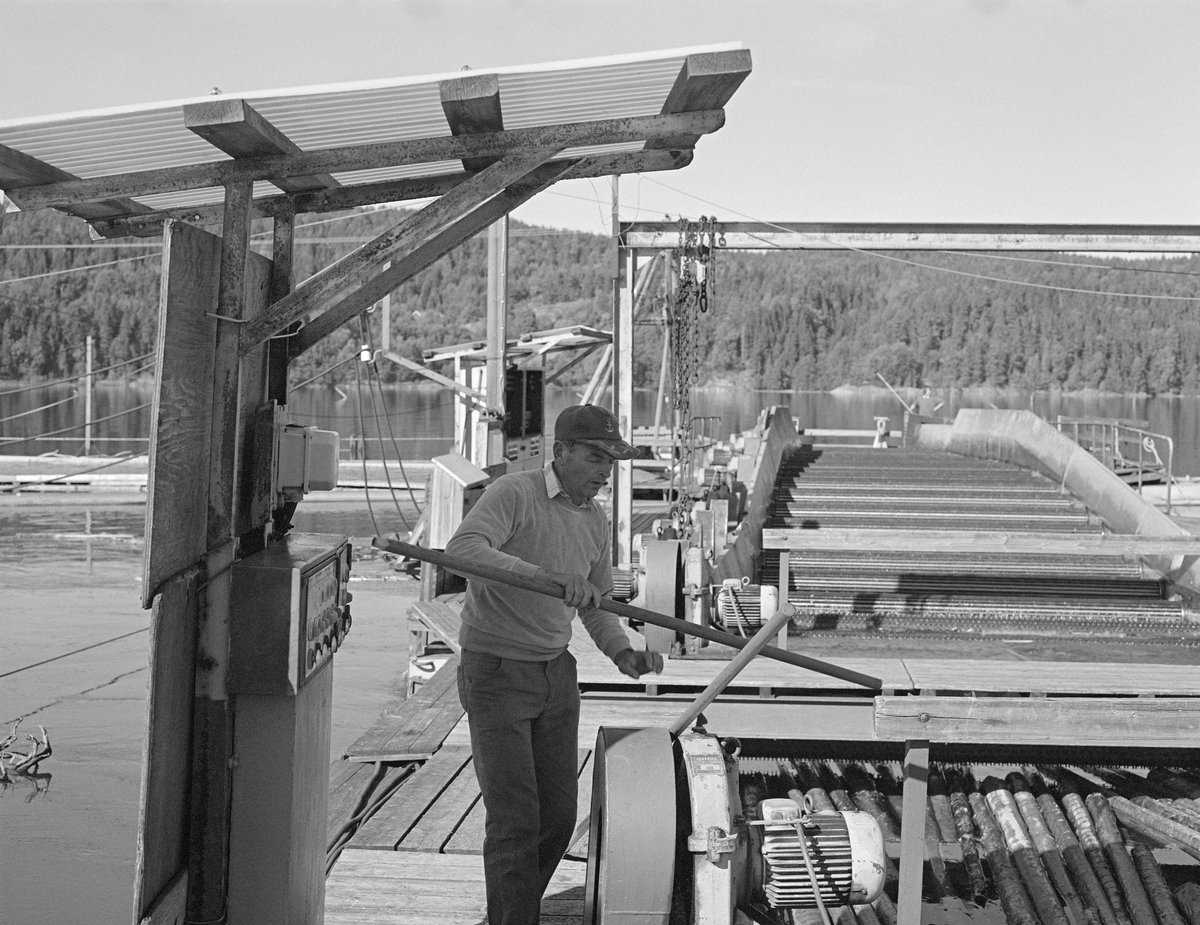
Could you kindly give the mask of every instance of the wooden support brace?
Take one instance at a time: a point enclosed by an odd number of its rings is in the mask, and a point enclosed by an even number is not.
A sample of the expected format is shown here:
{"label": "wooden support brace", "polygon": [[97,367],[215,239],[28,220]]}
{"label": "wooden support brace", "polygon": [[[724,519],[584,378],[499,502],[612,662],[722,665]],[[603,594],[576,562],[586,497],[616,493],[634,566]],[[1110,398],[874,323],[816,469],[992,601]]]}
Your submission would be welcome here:
{"label": "wooden support brace", "polygon": [[556,171],[567,170],[568,166],[560,163],[556,168],[534,170],[527,181],[517,184],[471,210],[469,200],[463,203],[464,213],[447,227],[435,232],[428,229],[435,221],[441,224],[446,213],[443,209],[429,221],[421,223],[425,210],[402,223],[409,233],[406,237],[411,249],[399,256],[393,254],[390,268],[369,280],[300,331],[296,339],[293,355],[304,351],[417,273],[429,266],[443,255],[526,201],[557,179]]}
{"label": "wooden support brace", "polygon": [[[482,74],[441,81],[439,85],[441,104],[453,136],[503,131],[503,119],[501,106],[498,74]],[[466,171],[481,170],[495,162],[495,158],[464,158],[462,162]]]}
{"label": "wooden support brace", "polygon": [[[23,209],[27,208],[23,189],[37,187],[43,184],[78,181],[78,177],[31,156],[0,144],[0,190],[4,190],[10,200]],[[129,199],[108,198],[87,202],[65,203],[60,206],[61,211],[89,220],[101,219],[116,215],[152,212],[150,207]]]}
{"label": "wooden support brace", "polygon": [[[688,55],[661,110],[663,114],[712,109],[722,109],[752,69],[750,52],[747,48],[736,50]],[[646,149],[681,147],[693,147],[700,135],[681,135],[670,138],[647,140]]]}
{"label": "wooden support brace", "polygon": [[929,742],[921,740],[906,741],[904,764],[903,801],[901,827],[901,847],[897,909],[897,925],[920,925],[923,869],[925,853],[925,834],[929,765]]}
{"label": "wooden support brace", "polygon": [[[294,285],[294,249],[295,215],[294,208],[277,213],[273,222],[272,270],[269,303],[275,303],[290,293]],[[285,336],[269,341],[267,356],[267,397],[283,405],[287,403],[287,384],[288,368],[291,352],[291,337]],[[299,324],[293,324],[284,335],[294,335],[299,328]]]}
{"label": "wooden support brace", "polygon": [[451,389],[475,403],[480,408],[486,408],[486,401],[482,394],[407,358],[392,352],[388,352],[383,355],[388,360],[420,374],[425,377],[447,388]]}
{"label": "wooden support brace", "polygon": [[[272,217],[278,212],[290,209],[297,213],[341,211],[382,202],[396,202],[439,197],[475,175],[472,170],[439,176],[398,179],[312,192],[265,197],[254,200],[254,218]],[[690,163],[693,155],[690,149],[675,150],[622,152],[615,154],[590,156],[579,160],[568,179],[586,178],[636,172],[640,173],[680,169]],[[172,209],[91,221],[93,234],[101,238],[157,234],[165,220],[177,220],[199,225],[216,224],[222,220],[222,205],[217,204]]]}
{"label": "wooden support brace", "polygon": [[[311,278],[247,325],[242,334],[240,352],[244,354],[283,327],[302,318],[310,312],[336,303],[375,275],[384,263],[391,260],[393,264],[391,272],[396,270],[397,258],[434,239],[451,225],[465,212],[475,208],[527,174],[555,153],[553,148],[539,148],[514,154],[500,161]],[[374,295],[361,308],[372,305],[396,284]]]}
{"label": "wooden support brace", "polygon": [[[242,158],[299,154],[301,149],[254,109],[245,100],[225,98],[185,105],[183,109],[184,124],[191,131],[234,158]],[[340,187],[338,181],[329,174],[317,174],[313,176],[272,179],[272,183],[286,192],[291,192]]]}

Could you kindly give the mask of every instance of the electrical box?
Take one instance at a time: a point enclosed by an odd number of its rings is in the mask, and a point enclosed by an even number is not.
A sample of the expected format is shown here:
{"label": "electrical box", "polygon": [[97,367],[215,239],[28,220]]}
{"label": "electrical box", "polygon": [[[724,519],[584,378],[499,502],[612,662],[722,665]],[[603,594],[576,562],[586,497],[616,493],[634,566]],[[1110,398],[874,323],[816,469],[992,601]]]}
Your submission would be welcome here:
{"label": "electrical box", "polygon": [[299,501],[308,492],[318,490],[331,490],[337,487],[339,456],[339,435],[335,432],[299,424],[287,423],[277,419],[275,427],[275,437],[273,477],[273,494],[277,504],[287,501]]}
{"label": "electrical box", "polygon": [[508,471],[544,467],[543,449],[544,433],[544,370],[508,368],[505,375],[505,415],[504,428],[505,446],[504,453]]}
{"label": "electrical box", "polygon": [[230,621],[230,654],[228,688],[230,692],[293,695],[328,661],[344,639],[350,627],[348,583],[351,548],[344,536],[321,534],[290,534],[262,551],[235,563],[232,569],[232,599]]}
{"label": "electrical box", "polygon": [[290,534],[260,552],[235,563],[231,569],[228,688],[232,699],[234,755],[232,763],[227,925],[321,925],[323,921],[333,683],[332,658],[350,630],[348,583],[352,551],[344,536],[323,534]]}

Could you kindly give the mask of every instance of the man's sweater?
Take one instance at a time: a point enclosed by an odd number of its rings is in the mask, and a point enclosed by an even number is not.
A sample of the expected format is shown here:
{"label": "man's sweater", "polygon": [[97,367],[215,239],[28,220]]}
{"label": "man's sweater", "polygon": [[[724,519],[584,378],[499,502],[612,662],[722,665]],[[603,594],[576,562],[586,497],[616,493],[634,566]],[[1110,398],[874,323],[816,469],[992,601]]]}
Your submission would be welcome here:
{"label": "man's sweater", "polygon": [[[507,570],[533,578],[539,569],[583,575],[605,595],[612,591],[610,533],[607,515],[593,500],[577,507],[560,487],[551,468],[507,474],[489,485],[448,544],[445,552],[471,562]],[[570,639],[572,613],[560,599],[472,577],[468,582],[459,639],[463,649],[522,660],[547,661],[564,652]],[[617,617],[598,608],[579,614],[591,638],[610,659],[631,646]]]}

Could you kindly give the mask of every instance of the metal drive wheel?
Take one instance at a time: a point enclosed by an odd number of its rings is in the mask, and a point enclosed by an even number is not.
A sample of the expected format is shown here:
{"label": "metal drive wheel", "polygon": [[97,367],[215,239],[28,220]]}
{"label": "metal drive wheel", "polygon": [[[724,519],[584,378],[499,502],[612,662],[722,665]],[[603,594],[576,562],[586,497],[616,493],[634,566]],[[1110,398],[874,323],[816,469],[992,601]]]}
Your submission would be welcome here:
{"label": "metal drive wheel", "polygon": [[[683,572],[681,556],[681,542],[674,540],[656,540],[647,542],[643,545],[641,560],[645,578],[644,609],[672,617],[681,618],[683,610]],[[647,623],[641,627],[648,649],[667,655],[676,641],[675,631]]]}
{"label": "metal drive wheel", "polygon": [[584,908],[584,925],[667,925],[670,917],[674,876],[676,824],[675,763],[669,731],[661,728],[627,729],[600,727],[593,757],[593,779]]}

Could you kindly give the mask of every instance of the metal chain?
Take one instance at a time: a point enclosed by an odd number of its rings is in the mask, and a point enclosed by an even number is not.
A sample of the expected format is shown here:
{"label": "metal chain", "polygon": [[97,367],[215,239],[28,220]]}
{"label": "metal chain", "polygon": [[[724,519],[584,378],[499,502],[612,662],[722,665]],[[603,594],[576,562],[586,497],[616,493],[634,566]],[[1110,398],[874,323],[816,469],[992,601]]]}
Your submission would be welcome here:
{"label": "metal chain", "polygon": [[672,479],[675,501],[673,509],[677,530],[687,535],[693,501],[687,491],[695,460],[695,436],[690,406],[690,389],[699,382],[701,361],[698,320],[715,300],[716,252],[718,244],[724,245],[723,235],[718,240],[715,217],[702,216],[697,224],[682,218],[679,222],[680,247],[671,255],[679,271],[679,283],[670,307],[672,382],[671,407],[676,411],[679,426],[676,469]]}

